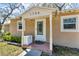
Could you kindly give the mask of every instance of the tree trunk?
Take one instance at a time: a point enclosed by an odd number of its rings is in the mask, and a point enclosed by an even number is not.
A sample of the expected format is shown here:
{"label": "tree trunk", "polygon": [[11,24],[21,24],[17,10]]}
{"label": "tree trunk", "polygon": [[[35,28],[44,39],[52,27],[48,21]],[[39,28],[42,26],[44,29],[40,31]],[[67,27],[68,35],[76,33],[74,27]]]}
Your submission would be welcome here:
{"label": "tree trunk", "polygon": [[2,25],[0,23],[0,31],[2,29]]}

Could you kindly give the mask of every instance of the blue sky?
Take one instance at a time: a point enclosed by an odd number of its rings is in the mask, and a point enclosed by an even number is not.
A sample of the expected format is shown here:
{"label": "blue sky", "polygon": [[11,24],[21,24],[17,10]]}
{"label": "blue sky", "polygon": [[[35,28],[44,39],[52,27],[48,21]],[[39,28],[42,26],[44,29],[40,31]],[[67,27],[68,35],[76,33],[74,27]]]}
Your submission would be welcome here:
{"label": "blue sky", "polygon": [[[17,13],[21,13],[28,9],[28,6],[31,4],[26,3],[28,4],[22,3],[24,5],[25,9],[26,10],[21,11],[21,12],[18,10],[17,9],[12,12],[16,15],[20,15]],[[8,6],[3,3],[0,3],[0,8],[4,8]],[[1,10],[0,9],[0,11],[1,11]]]}
{"label": "blue sky", "polygon": [[[75,3],[74,5],[74,3],[70,6],[67,5],[65,8],[68,9],[79,9],[79,3]],[[25,6],[25,9],[26,11],[31,3],[21,3]],[[4,6],[7,6],[2,3],[0,3],[0,8]],[[20,12],[16,10],[13,12],[17,14],[16,12]],[[70,4],[71,4],[71,3],[70,2]]]}

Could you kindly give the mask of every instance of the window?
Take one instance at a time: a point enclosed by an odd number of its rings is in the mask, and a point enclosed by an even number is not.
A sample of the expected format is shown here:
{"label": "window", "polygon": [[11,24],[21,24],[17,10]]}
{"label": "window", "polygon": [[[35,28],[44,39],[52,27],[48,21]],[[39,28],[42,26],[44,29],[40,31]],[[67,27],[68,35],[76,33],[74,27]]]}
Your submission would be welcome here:
{"label": "window", "polygon": [[43,35],[43,21],[39,21],[38,23],[37,21],[37,35]]}
{"label": "window", "polygon": [[17,25],[18,26],[18,30],[22,30],[22,22],[20,20]]}
{"label": "window", "polygon": [[22,23],[20,21],[18,24],[18,29],[22,29]]}
{"label": "window", "polygon": [[[22,30],[22,23],[23,22],[19,21],[17,23],[17,30],[20,31]],[[24,21],[23,25],[24,31],[25,29],[25,23]]]}
{"label": "window", "polygon": [[69,19],[64,19],[63,21],[63,25],[64,29],[76,29],[76,18],[67,18]]}
{"label": "window", "polygon": [[77,32],[78,30],[78,23],[77,18],[78,20],[77,15],[70,15],[68,16],[62,16],[61,19],[61,32]]}

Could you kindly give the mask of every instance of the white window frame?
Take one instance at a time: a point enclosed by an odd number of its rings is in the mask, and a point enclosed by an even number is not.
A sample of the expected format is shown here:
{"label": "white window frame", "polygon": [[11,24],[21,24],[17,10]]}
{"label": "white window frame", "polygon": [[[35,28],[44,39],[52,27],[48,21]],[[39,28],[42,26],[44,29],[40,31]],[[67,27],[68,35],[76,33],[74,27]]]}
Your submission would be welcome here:
{"label": "white window frame", "polygon": [[[79,23],[78,19],[78,15],[70,15],[66,16],[61,16],[61,25],[60,23],[61,28],[61,32],[77,32],[78,30],[78,23]],[[68,18],[76,18],[76,29],[64,29],[63,24],[64,26],[63,20]]]}
{"label": "white window frame", "polygon": [[[19,29],[19,22],[23,22],[21,21],[17,21],[17,31],[22,31],[22,29]],[[22,27],[25,31],[25,20],[23,23],[23,27]]]}

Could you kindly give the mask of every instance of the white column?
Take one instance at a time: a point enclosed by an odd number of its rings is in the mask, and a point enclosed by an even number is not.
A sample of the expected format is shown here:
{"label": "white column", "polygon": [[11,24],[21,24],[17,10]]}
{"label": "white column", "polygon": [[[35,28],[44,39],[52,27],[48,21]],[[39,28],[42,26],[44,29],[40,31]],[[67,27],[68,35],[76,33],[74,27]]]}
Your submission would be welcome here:
{"label": "white column", "polygon": [[23,46],[23,43],[24,39],[23,41],[24,37],[24,24],[23,26],[24,22],[24,19],[22,17],[22,37],[21,42],[21,46]]}
{"label": "white column", "polygon": [[53,32],[52,29],[52,12],[49,17],[50,25],[50,49],[52,52],[53,48],[52,44],[53,46],[53,39],[52,35],[53,37],[52,32]]}

